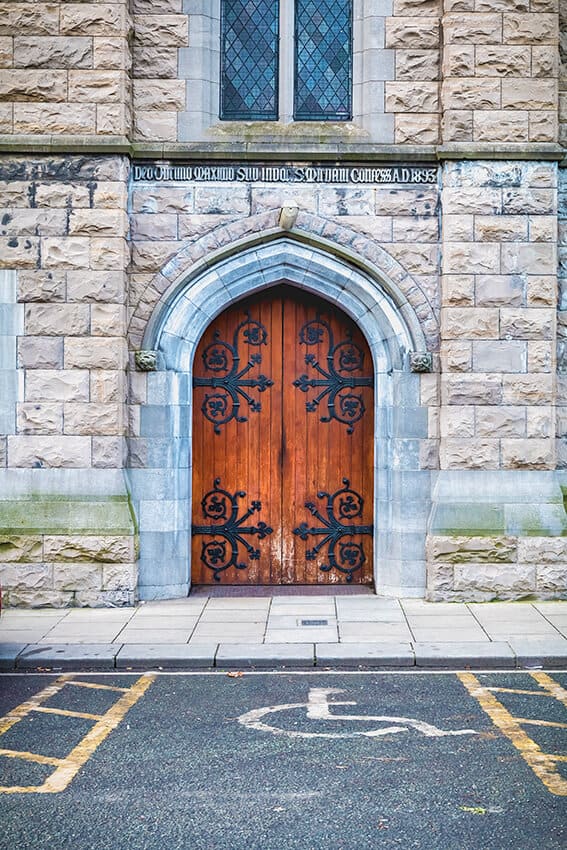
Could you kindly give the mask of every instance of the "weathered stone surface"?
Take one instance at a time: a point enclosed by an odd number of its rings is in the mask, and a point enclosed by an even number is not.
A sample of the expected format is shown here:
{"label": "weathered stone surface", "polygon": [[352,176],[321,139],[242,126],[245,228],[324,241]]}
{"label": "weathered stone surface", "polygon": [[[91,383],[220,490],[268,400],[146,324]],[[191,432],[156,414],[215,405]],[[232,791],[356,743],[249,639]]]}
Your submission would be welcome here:
{"label": "weathered stone surface", "polygon": [[53,434],[62,433],[63,427],[63,405],[54,403],[31,403],[27,402],[18,404],[17,409],[17,432],[21,434]]}
{"label": "weathered stone surface", "polygon": [[115,103],[125,97],[126,78],[124,72],[116,71],[93,70],[89,71],[69,71],[69,100],[78,103]]}
{"label": "weathered stone surface", "polygon": [[398,80],[403,81],[408,80],[431,81],[439,79],[439,68],[440,62],[438,50],[409,50],[399,49],[396,54],[396,75]]}
{"label": "weathered stone surface", "polygon": [[83,403],[70,402],[65,404],[64,417],[64,433],[75,435],[118,435],[124,433],[124,421],[122,404],[102,404],[91,402],[87,404]]}
{"label": "weathered stone surface", "polygon": [[90,438],[81,436],[49,436],[37,435],[31,436],[19,435],[8,437],[8,462],[10,466],[42,468],[52,467],[63,468],[84,468],[90,466],[91,455],[90,448]]}
{"label": "weathered stone surface", "polygon": [[154,111],[144,112],[138,111],[134,117],[134,134],[136,139],[142,141],[177,141],[177,119],[178,113],[175,111],[164,111],[158,112]]}
{"label": "weathered stone surface", "polygon": [[1,215],[0,232],[1,236],[22,237],[27,235],[36,236],[46,236],[58,235],[65,232],[66,224],[66,211],[62,209],[21,209],[13,208]]}
{"label": "weathered stone surface", "polygon": [[524,341],[511,341],[505,340],[478,340],[473,343],[473,369],[478,372],[525,372],[527,364],[527,347]]}
{"label": "weathered stone surface", "polygon": [[434,189],[387,189],[379,186],[376,191],[376,215],[419,215],[424,216],[436,214],[438,205],[438,192]]}
{"label": "weathered stone surface", "polygon": [[0,36],[0,67],[5,68],[13,67],[13,38],[6,36]]}
{"label": "weathered stone surface", "polygon": [[447,108],[460,110],[477,109],[488,109],[499,108],[501,103],[500,92],[501,81],[497,80],[487,80],[467,79],[460,77],[454,80],[449,79],[443,82],[442,89],[443,105]]}
{"label": "weathered stone surface", "polygon": [[499,467],[500,461],[499,442],[494,439],[452,439],[446,438],[440,445],[440,463],[442,469],[495,469]]}
{"label": "weathered stone surface", "polygon": [[503,376],[503,403],[516,404],[550,404],[551,402],[553,391],[551,376],[539,373],[534,375],[521,375]]}
{"label": "weathered stone surface", "polygon": [[14,108],[14,132],[25,134],[43,134],[47,133],[62,134],[85,134],[94,133],[96,128],[96,111],[94,105],[86,104],[57,103],[49,104],[43,103],[25,104],[15,103]]}
{"label": "weathered stone surface", "polygon": [[186,46],[188,42],[188,18],[184,15],[138,15],[136,19],[135,41],[148,46]]}
{"label": "weathered stone surface", "polygon": [[504,189],[502,196],[503,212],[510,214],[527,215],[525,214],[548,215],[556,212],[556,204],[553,190],[542,188],[511,188],[509,189]]}
{"label": "weathered stone surface", "polygon": [[123,536],[109,536],[45,535],[44,540],[44,555],[46,559],[56,562],[91,562],[128,563],[134,560],[134,538]]}
{"label": "weathered stone surface", "polygon": [[91,308],[91,334],[94,336],[108,336],[115,337],[125,335],[126,329],[126,311],[124,305],[106,304],[93,304]]}
{"label": "weathered stone surface", "polygon": [[394,81],[385,83],[385,108],[387,112],[433,113],[439,110],[439,85],[434,82],[400,82]]}
{"label": "weathered stone surface", "polygon": [[476,47],[475,60],[476,76],[501,77],[530,77],[531,52],[529,47],[495,46],[484,46],[480,45]]}
{"label": "weathered stone surface", "polygon": [[52,69],[85,68],[91,67],[93,55],[92,39],[88,38],[72,37],[47,36],[37,37],[15,35],[14,40],[14,67],[19,68],[48,68]]}
{"label": "weathered stone surface", "polygon": [[482,192],[477,191],[479,187],[461,186],[457,188],[450,187],[444,188],[442,194],[442,204],[444,213],[457,214],[497,214],[502,212],[502,190],[497,188],[483,188]]}
{"label": "weathered stone surface", "polygon": [[567,566],[567,538],[563,537],[526,537],[518,539],[518,560],[522,562],[541,565],[546,564]]}
{"label": "weathered stone surface", "polygon": [[65,368],[70,369],[125,369],[127,361],[127,354],[125,341],[121,338],[107,338],[71,337],[65,340],[64,348]]}
{"label": "weathered stone surface", "polygon": [[134,41],[133,48],[133,78],[173,78],[177,77],[178,52],[176,47],[167,45],[149,45]]}
{"label": "weathered stone surface", "polygon": [[442,68],[444,77],[470,77],[474,75],[475,61],[475,48],[471,45],[445,45],[443,52],[443,61]]}
{"label": "weathered stone surface", "polygon": [[43,302],[60,302],[65,300],[66,276],[64,272],[48,271],[41,271],[21,270],[18,274],[18,300],[22,302],[38,301]]}
{"label": "weathered stone surface", "polygon": [[[450,404],[464,405],[477,404],[482,405],[487,404],[496,405],[502,402],[502,380],[501,376],[483,375],[471,375],[460,374],[456,375],[446,375],[442,377],[442,395],[443,403]],[[514,376],[514,380],[524,376]]]}
{"label": "weathered stone surface", "polygon": [[90,256],[89,260],[90,268],[101,271],[104,270],[110,270],[125,269],[128,264],[129,258],[129,251],[128,244],[124,238],[111,238],[109,237],[103,238],[94,237],[90,239]]}
{"label": "weathered stone surface", "polygon": [[534,309],[525,308],[521,309],[502,308],[500,312],[501,320],[501,334],[508,339],[551,339],[554,325],[554,311],[546,308]]}
{"label": "weathered stone surface", "polygon": [[395,142],[401,144],[435,144],[439,142],[440,134],[439,116],[437,113],[427,114],[410,113],[398,113],[395,117]]}
{"label": "weathered stone surface", "polygon": [[26,373],[25,397],[27,401],[67,401],[71,400],[88,401],[89,397],[89,371],[69,370],[49,370],[37,369]]}
{"label": "weathered stone surface", "polygon": [[102,568],[100,564],[96,563],[89,564],[85,563],[62,564],[56,563],[53,566],[53,585],[55,590],[70,591],[79,591],[83,592],[91,590],[98,590],[102,588]]}
{"label": "weathered stone surface", "polygon": [[15,269],[19,269],[36,268],[39,260],[39,239],[32,237],[23,237],[19,238],[13,237],[0,237],[0,268]]}
{"label": "weathered stone surface", "polygon": [[126,35],[128,30],[128,23],[126,5],[117,3],[62,3],[60,14],[60,31],[62,35],[77,36],[93,35],[100,36],[113,36]]}
{"label": "weathered stone surface", "polygon": [[555,344],[551,341],[532,341],[528,343],[528,372],[550,372],[554,365]]}
{"label": "weathered stone surface", "polygon": [[[148,214],[165,213],[175,214],[180,213],[192,213],[194,209],[194,190],[191,186],[183,187],[161,187],[150,186],[137,189],[135,187],[132,192],[132,212]],[[211,224],[217,223],[213,219]]]}
{"label": "weathered stone surface", "polygon": [[468,592],[475,590],[493,593],[499,598],[509,598],[514,595],[534,592],[536,588],[536,569],[534,565],[518,564],[506,568],[499,564],[470,564],[462,565],[455,565],[455,590]]}
{"label": "weathered stone surface", "polygon": [[[0,535],[0,562],[4,563],[9,562],[34,562],[41,561],[43,549],[41,536],[25,535]],[[6,584],[5,579],[3,574],[4,584]]]}
{"label": "weathered stone surface", "polygon": [[540,439],[532,438],[523,440],[505,439],[501,440],[502,466],[506,468],[523,469],[552,469],[554,457],[554,441],[550,439]]}
{"label": "weathered stone surface", "polygon": [[69,217],[69,235],[83,235],[125,237],[128,230],[128,221],[124,210],[102,209],[79,209],[73,211]]}
{"label": "weathered stone surface", "polygon": [[538,274],[552,274],[557,264],[556,246],[552,244],[532,243],[507,243],[502,246],[502,272],[507,273]]}
{"label": "weathered stone surface", "polygon": [[558,23],[557,14],[541,13],[534,14],[505,14],[503,25],[503,41],[507,44],[532,44],[543,43],[558,44]]}
{"label": "weathered stone surface", "polygon": [[120,402],[124,401],[125,391],[125,373],[117,370],[99,370],[97,369],[90,372],[90,386],[91,402],[107,403]]}
{"label": "weathered stone surface", "polygon": [[20,563],[0,564],[3,588],[8,592],[11,606],[13,604],[12,597],[14,592],[21,591],[40,591],[53,588],[53,569],[51,565],[38,563],[26,564]]}
{"label": "weathered stone surface", "polygon": [[132,268],[137,272],[158,272],[179,249],[182,243],[169,241],[165,242],[155,242],[148,241],[132,243]]}
{"label": "weathered stone surface", "polygon": [[454,569],[452,564],[443,562],[441,563],[427,563],[427,587],[429,591],[449,592],[453,590],[454,582]]}
{"label": "weathered stone surface", "polygon": [[9,593],[9,603],[10,607],[20,608],[55,608],[60,609],[70,607],[74,605],[74,598],[75,594],[72,592],[61,592],[43,589],[39,590],[27,589],[12,589]]}
{"label": "weathered stone surface", "polygon": [[548,46],[531,47],[532,65],[532,76],[538,78],[553,78],[559,76],[559,57],[555,51],[550,50]]}
{"label": "weathered stone surface", "polygon": [[528,237],[528,220],[524,217],[505,215],[499,216],[476,216],[474,231],[476,240],[480,242],[485,241],[490,242],[513,241],[526,241]]}
{"label": "weathered stone surface", "polygon": [[557,108],[557,84],[555,80],[538,79],[524,80],[519,85],[518,80],[503,79],[501,83],[502,87],[502,108],[549,110]]}
{"label": "weathered stone surface", "polygon": [[499,44],[502,40],[502,15],[486,13],[482,14],[451,13],[445,15],[443,21],[443,35],[445,44],[465,43],[477,45],[488,44]]}
{"label": "weathered stone surface", "polygon": [[58,34],[60,3],[36,3],[30,4],[26,2],[5,2],[0,4],[0,35],[14,36],[15,33],[22,34],[53,35]]}
{"label": "weathered stone surface", "polygon": [[18,352],[18,364],[21,368],[28,369],[58,369],[62,368],[63,362],[63,340],[60,338],[36,336],[28,337],[22,336],[18,338],[17,350]]}
{"label": "weathered stone surface", "polygon": [[518,275],[480,275],[476,277],[475,296],[475,303],[479,306],[521,306],[525,300],[525,277]]}
{"label": "weathered stone surface", "polygon": [[385,47],[390,48],[410,48],[425,49],[438,47],[440,40],[440,20],[435,17],[425,17],[421,18],[401,16],[386,18],[386,36]]}
{"label": "weathered stone surface", "polygon": [[92,437],[92,466],[98,468],[104,468],[117,469],[121,468],[125,465],[126,455],[126,447],[124,437],[105,437]]}
{"label": "weathered stone surface", "polygon": [[67,73],[63,71],[52,71],[48,74],[38,70],[26,70],[20,69],[16,70],[2,69],[0,73],[0,101],[65,101],[67,96]]}
{"label": "weathered stone surface", "polygon": [[562,594],[564,599],[567,586],[567,565],[543,565],[537,564],[537,592],[553,591],[551,592]]}
{"label": "weathered stone surface", "polygon": [[474,217],[471,215],[463,215],[447,214],[443,216],[442,223],[443,239],[447,242],[459,242],[474,241]]}
{"label": "weathered stone surface", "polygon": [[135,563],[123,563],[119,564],[103,564],[102,568],[103,574],[103,590],[110,591],[116,591],[125,590],[134,591],[136,588],[138,571]]}
{"label": "weathered stone surface", "polygon": [[94,37],[93,42],[93,68],[100,70],[130,70],[132,61],[128,42],[123,38]]}
{"label": "weathered stone surface", "polygon": [[472,365],[472,343],[468,341],[464,342],[456,341],[447,341],[443,340],[441,344],[441,360],[443,372],[466,372],[471,371]]}
{"label": "weathered stone surface", "polygon": [[553,438],[555,431],[555,409],[546,407],[528,407],[526,410],[526,436],[538,438]]}
{"label": "weathered stone surface", "polygon": [[70,271],[67,275],[67,301],[75,301],[121,303],[125,300],[125,277],[122,271],[100,271],[84,270],[82,271]]}
{"label": "weathered stone surface", "polygon": [[492,338],[497,339],[499,335],[499,317],[498,310],[494,308],[446,308],[442,310],[441,318],[442,334],[445,339],[476,338]]}
{"label": "weathered stone surface", "polygon": [[134,109],[142,111],[165,111],[183,110],[185,106],[185,80],[144,79],[143,81],[135,80],[133,85],[134,103]]}
{"label": "weathered stone surface", "polygon": [[520,437],[526,436],[526,408],[521,406],[497,406],[499,407],[477,407],[475,422],[477,435],[483,437],[501,437],[505,436]]}
{"label": "weathered stone surface", "polygon": [[529,134],[528,112],[508,112],[501,110],[477,111],[473,117],[473,133],[474,141],[528,142]]}
{"label": "weathered stone surface", "polygon": [[[173,214],[157,213],[152,214],[139,214],[131,216],[131,236],[134,241],[159,240],[177,240],[178,234],[178,216]],[[210,229],[210,224],[208,221],[209,226],[205,230],[205,232]]]}
{"label": "weathered stone surface", "polygon": [[26,333],[30,335],[53,335],[57,336],[70,335],[80,335],[88,332],[89,324],[89,309],[87,305],[79,304],[72,305],[68,304],[50,304],[32,303],[25,306],[25,323]]}
{"label": "weathered stone surface", "polygon": [[559,127],[557,111],[531,111],[529,114],[529,138],[530,142],[557,142],[559,137]]}
{"label": "weathered stone surface", "polygon": [[473,112],[470,110],[447,110],[443,113],[442,120],[442,134],[443,140],[447,142],[462,141],[472,141],[473,133]]}
{"label": "weathered stone surface", "polygon": [[426,545],[427,558],[434,561],[452,563],[511,563],[517,561],[517,541],[511,537],[451,537],[429,536]]}
{"label": "weathered stone surface", "polygon": [[440,435],[443,437],[449,437],[472,438],[475,434],[475,407],[445,407],[441,409],[440,424]]}

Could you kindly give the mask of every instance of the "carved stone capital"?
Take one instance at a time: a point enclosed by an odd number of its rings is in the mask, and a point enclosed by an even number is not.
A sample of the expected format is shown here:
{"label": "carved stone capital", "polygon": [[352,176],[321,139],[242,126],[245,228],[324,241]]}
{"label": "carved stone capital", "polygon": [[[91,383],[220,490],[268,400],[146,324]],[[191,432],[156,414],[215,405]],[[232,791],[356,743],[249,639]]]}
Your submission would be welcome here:
{"label": "carved stone capital", "polygon": [[410,370],[415,373],[428,373],[432,371],[433,364],[432,359],[432,353],[427,352],[412,351],[409,355],[409,362]]}
{"label": "carved stone capital", "polygon": [[145,372],[157,371],[158,366],[157,362],[158,358],[158,352],[154,350],[139,350],[135,352],[135,362],[137,370]]}

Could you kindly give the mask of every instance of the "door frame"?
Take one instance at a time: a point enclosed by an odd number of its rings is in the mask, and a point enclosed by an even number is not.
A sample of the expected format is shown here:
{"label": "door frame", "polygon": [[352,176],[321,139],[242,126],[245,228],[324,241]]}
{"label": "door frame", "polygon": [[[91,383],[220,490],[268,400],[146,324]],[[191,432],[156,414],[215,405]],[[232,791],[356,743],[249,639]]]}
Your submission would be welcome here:
{"label": "door frame", "polygon": [[191,580],[190,547],[191,493],[192,361],[202,333],[224,309],[244,297],[284,282],[312,293],[337,306],[353,319],[367,339],[373,360],[375,385],[374,508],[374,581],[378,594],[394,596],[423,596],[425,588],[425,538],[430,489],[430,472],[419,468],[417,441],[427,435],[427,409],[420,404],[420,376],[408,371],[409,352],[427,350],[418,319],[401,291],[386,277],[355,262],[355,257],[323,241],[320,246],[282,233],[256,240],[181,278],[167,294],[147,325],[143,348],[158,351],[158,370],[147,375],[147,404],[141,408],[139,455],[144,455],[137,469],[129,469],[129,481],[140,530],[139,593],[142,599],[170,598],[188,595]]}

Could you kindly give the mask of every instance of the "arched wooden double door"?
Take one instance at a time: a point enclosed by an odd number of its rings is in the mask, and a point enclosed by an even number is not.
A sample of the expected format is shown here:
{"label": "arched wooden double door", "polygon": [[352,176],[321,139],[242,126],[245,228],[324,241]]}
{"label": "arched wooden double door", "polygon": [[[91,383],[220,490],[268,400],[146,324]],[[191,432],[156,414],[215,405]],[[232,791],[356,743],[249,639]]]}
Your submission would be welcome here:
{"label": "arched wooden double door", "polygon": [[280,286],[232,305],[209,326],[198,346],[194,362],[193,449],[192,582],[200,585],[213,583],[266,585],[335,583],[340,582],[372,583],[373,471],[373,363],[366,341],[351,319],[329,303],[291,287]]}

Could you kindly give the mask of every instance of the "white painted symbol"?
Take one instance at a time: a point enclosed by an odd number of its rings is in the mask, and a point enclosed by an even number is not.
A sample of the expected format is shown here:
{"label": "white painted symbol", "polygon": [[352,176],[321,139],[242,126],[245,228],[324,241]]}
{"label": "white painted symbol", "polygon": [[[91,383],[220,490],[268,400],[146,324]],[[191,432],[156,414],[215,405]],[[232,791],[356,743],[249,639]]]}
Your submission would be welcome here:
{"label": "white painted symbol", "polygon": [[[358,704],[353,701],[339,701],[329,702],[329,695],[343,693],[344,689],[328,688],[310,688],[307,702],[270,706],[254,709],[238,717],[238,721],[247,728],[289,737],[314,738],[346,738],[362,736],[371,738],[409,731],[410,727],[428,737],[439,737],[477,734],[475,730],[470,729],[452,730],[443,730],[424,721],[400,716],[344,714],[332,714],[330,708],[336,706],[353,706]],[[290,730],[270,725],[262,720],[268,715],[305,707],[307,720],[322,721],[375,721],[383,723],[393,724],[369,731],[331,732],[327,733]]]}

